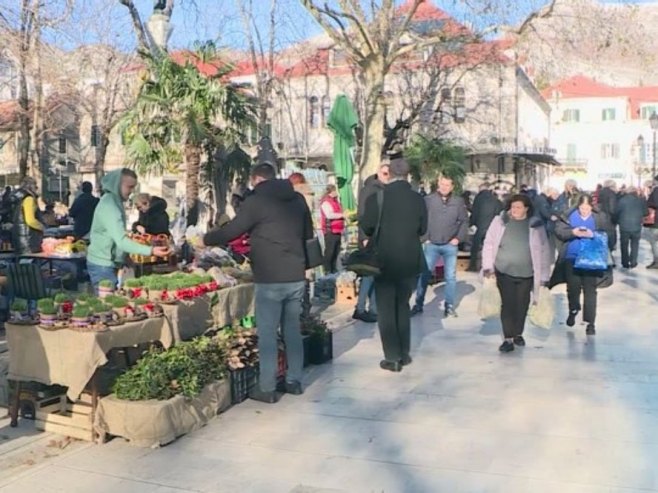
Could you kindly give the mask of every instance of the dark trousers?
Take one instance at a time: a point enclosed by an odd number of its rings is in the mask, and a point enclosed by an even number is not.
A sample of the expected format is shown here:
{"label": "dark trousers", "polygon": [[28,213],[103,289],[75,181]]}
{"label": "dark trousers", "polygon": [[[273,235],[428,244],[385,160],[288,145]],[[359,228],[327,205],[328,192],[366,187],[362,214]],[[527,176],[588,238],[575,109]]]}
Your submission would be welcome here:
{"label": "dark trousers", "polygon": [[409,301],[416,283],[416,278],[411,278],[399,280],[390,280],[375,278],[375,292],[378,308],[378,323],[385,359],[392,362],[396,362],[409,355],[410,347],[410,310]]}
{"label": "dark trousers", "polygon": [[470,256],[468,269],[469,271],[478,272],[481,266],[481,253],[485,236],[487,231],[483,231],[478,227],[474,235],[473,235],[470,252]]}
{"label": "dark trousers", "polygon": [[328,274],[337,272],[337,261],[341,245],[341,235],[328,232],[324,235],[325,244],[324,259],[323,266],[325,274]]}
{"label": "dark trousers", "polygon": [[581,306],[580,298],[581,296],[581,291],[584,295],[584,305],[583,320],[587,323],[594,324],[596,318],[597,296],[597,287],[600,277],[598,272],[575,269],[572,261],[567,260],[565,268],[567,287],[567,292],[570,311],[581,311]]}
{"label": "dark trousers", "polygon": [[501,309],[501,320],[504,336],[509,339],[523,334],[526,318],[530,303],[534,282],[533,278],[522,278],[510,276],[496,271],[496,276],[497,286],[501,295],[502,304]]}
{"label": "dark trousers", "polygon": [[641,231],[634,232],[620,231],[621,254],[622,262],[622,266],[627,268],[630,267],[636,267],[638,262],[639,243],[641,235]]}

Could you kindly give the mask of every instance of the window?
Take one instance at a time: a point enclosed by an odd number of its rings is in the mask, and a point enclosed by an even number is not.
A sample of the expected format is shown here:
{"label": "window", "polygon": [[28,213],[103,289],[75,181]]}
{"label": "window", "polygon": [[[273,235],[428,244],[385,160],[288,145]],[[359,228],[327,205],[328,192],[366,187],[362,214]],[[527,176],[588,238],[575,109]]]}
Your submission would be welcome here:
{"label": "window", "polygon": [[91,146],[95,147],[99,146],[100,138],[99,130],[99,126],[97,125],[92,125],[91,128],[90,138]]}
{"label": "window", "polygon": [[322,97],[322,127],[326,127],[329,119],[329,115],[331,110],[331,102],[330,97],[326,95]]}
{"label": "window", "polygon": [[577,148],[576,144],[570,143],[571,144],[567,144],[567,151],[566,155],[567,161],[572,162],[576,160],[577,158]]}
{"label": "window", "polygon": [[452,104],[452,94],[450,88],[442,88],[441,91],[440,102],[439,106],[440,118],[440,122],[445,124],[450,122],[452,119],[451,102]]}
{"label": "window", "polygon": [[58,150],[59,154],[65,154],[67,151],[67,141],[65,137],[59,137],[58,140]]}
{"label": "window", "polygon": [[647,120],[651,117],[653,113],[658,113],[658,106],[643,106],[641,109],[641,119]]}
{"label": "window", "polygon": [[580,110],[576,109],[568,109],[563,111],[563,115],[562,120],[564,122],[579,122],[580,120]]}
{"label": "window", "polygon": [[601,159],[619,159],[619,151],[620,147],[619,144],[601,144]]}
{"label": "window", "polygon": [[317,96],[313,96],[309,98],[309,123],[311,128],[319,128],[320,124],[320,113],[319,100]]}
{"label": "window", "polygon": [[616,112],[615,108],[607,108],[602,110],[602,121],[614,121],[616,118]]}
{"label": "window", "polygon": [[456,123],[463,123],[465,120],[465,91],[462,87],[455,88],[454,107],[455,114],[454,115],[454,119]]}

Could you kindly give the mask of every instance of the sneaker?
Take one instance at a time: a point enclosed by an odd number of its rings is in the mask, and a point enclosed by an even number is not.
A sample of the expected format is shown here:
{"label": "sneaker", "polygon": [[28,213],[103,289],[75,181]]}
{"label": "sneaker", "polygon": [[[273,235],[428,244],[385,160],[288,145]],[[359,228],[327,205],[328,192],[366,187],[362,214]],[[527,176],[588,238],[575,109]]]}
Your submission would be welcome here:
{"label": "sneaker", "polygon": [[285,381],[284,385],[285,393],[293,395],[301,395],[304,393],[302,385],[300,382],[296,381],[291,382]]}
{"label": "sneaker", "polygon": [[410,355],[405,355],[407,356],[402,357],[400,361],[400,364],[403,366],[407,366],[411,364],[413,360],[412,359]]}
{"label": "sneaker", "polygon": [[591,323],[587,325],[586,331],[586,335],[595,335],[596,333],[595,327],[593,323],[592,325]]}
{"label": "sneaker", "polygon": [[377,322],[377,316],[372,314],[368,312],[364,312],[356,311],[356,309],[352,317],[355,320],[364,321],[362,322],[369,323],[373,323]]}
{"label": "sneaker", "polygon": [[458,316],[453,306],[450,305],[446,305],[444,312],[444,317],[447,318],[451,317],[453,318],[457,318]]}
{"label": "sneaker", "polygon": [[574,326],[576,321],[576,317],[578,313],[578,310],[571,310],[569,314],[566,323],[567,326],[572,327]]}
{"label": "sneaker", "polygon": [[511,341],[507,341],[507,340],[503,342],[499,348],[499,351],[504,353],[508,353],[509,352],[514,351],[514,343]]}
{"label": "sneaker", "polygon": [[249,398],[264,403],[273,404],[279,401],[281,396],[278,392],[274,391],[263,391],[256,385],[249,393]]}
{"label": "sneaker", "polygon": [[423,313],[423,307],[416,305],[411,309],[410,316],[412,317]]}
{"label": "sneaker", "polygon": [[522,346],[521,347],[526,345],[526,343],[523,337],[524,336],[519,335],[519,336],[514,337],[513,341],[514,345],[518,346]]}
{"label": "sneaker", "polygon": [[398,372],[402,371],[402,366],[400,362],[396,361],[381,360],[380,364],[380,368],[393,372]]}
{"label": "sneaker", "polygon": [[658,269],[658,263],[655,263],[655,262],[651,264],[646,267],[648,269]]}

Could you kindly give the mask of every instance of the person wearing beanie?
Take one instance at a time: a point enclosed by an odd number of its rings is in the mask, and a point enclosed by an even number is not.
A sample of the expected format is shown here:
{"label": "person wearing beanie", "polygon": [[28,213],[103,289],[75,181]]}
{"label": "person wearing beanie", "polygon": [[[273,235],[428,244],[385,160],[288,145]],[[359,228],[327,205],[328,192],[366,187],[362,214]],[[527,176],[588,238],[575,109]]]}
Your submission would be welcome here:
{"label": "person wearing beanie", "polygon": [[400,158],[391,160],[389,168],[390,180],[382,191],[374,193],[367,199],[363,213],[358,221],[368,240],[374,243],[381,269],[381,275],[375,279],[375,291],[378,308],[378,324],[385,358],[379,363],[382,369],[397,372],[413,361],[410,355],[410,316],[409,299],[413,291],[418,275],[427,271],[420,239],[427,231],[427,211],[422,197],[412,189],[407,180],[410,168],[406,160]]}

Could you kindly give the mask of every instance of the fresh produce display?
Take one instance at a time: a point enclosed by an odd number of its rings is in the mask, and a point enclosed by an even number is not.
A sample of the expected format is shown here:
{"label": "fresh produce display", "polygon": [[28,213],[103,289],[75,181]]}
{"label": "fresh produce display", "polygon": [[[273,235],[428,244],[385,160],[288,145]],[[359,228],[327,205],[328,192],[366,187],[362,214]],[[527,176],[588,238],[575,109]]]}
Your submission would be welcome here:
{"label": "fresh produce display", "polygon": [[11,303],[10,309],[11,315],[11,321],[18,321],[26,319],[28,316],[28,304],[26,300],[17,298]]}
{"label": "fresh produce display", "polygon": [[219,341],[225,351],[226,357],[226,365],[231,370],[236,370],[244,368],[257,366],[259,360],[258,355],[258,337],[254,329],[247,329],[240,327],[229,327],[222,330],[217,333],[214,338]]}
{"label": "fresh produce display", "polygon": [[65,257],[80,253],[85,253],[87,249],[87,246],[85,242],[81,240],[75,241],[75,237],[68,237],[64,239],[48,238],[44,238],[42,242],[42,248],[43,252],[49,255]]}
{"label": "fresh produce display", "polygon": [[[164,234],[157,235],[141,234],[132,234],[128,236],[134,241],[143,245],[154,247],[159,246],[169,247],[171,242],[170,237]],[[156,263],[159,259],[154,256],[130,255],[131,259],[137,264]],[[163,261],[167,262],[169,258],[164,258]]]}

